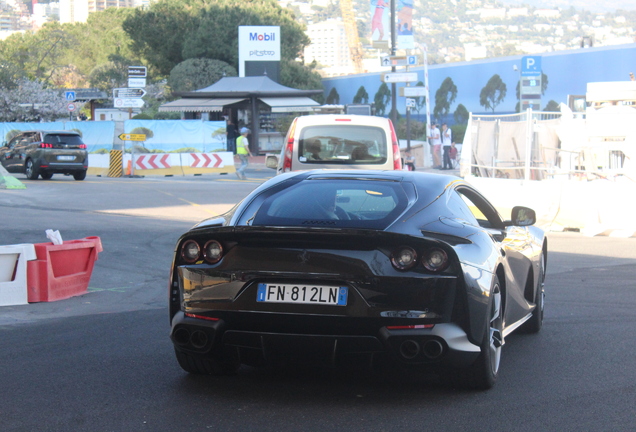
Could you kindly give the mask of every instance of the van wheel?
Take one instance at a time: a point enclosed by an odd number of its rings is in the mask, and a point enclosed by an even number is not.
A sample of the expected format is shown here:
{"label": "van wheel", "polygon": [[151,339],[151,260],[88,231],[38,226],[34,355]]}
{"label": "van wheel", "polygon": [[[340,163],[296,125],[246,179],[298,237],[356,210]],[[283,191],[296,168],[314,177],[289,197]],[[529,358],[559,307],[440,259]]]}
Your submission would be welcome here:
{"label": "van wheel", "polygon": [[27,178],[31,180],[37,180],[39,175],[38,171],[33,162],[30,158],[26,161],[25,168],[25,173]]}

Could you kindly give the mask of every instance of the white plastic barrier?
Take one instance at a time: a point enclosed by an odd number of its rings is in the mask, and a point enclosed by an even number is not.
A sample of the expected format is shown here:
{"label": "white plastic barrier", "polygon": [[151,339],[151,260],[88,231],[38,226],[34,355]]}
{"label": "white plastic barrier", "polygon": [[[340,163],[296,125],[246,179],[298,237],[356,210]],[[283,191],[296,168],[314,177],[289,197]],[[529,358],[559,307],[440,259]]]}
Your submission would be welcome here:
{"label": "white plastic barrier", "polygon": [[36,260],[36,254],[33,244],[19,244],[15,245],[0,246],[0,306],[21,305],[28,303],[27,279],[27,260]]}

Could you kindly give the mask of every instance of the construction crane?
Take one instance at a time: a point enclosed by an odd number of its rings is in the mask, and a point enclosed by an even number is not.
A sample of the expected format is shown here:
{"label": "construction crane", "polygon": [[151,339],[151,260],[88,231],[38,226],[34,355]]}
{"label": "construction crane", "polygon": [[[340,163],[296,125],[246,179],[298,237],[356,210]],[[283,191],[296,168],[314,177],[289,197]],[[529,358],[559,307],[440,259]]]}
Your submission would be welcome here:
{"label": "construction crane", "polygon": [[363,54],[362,46],[358,36],[358,32],[353,9],[352,0],[340,0],[341,13],[345,27],[345,32],[350,50],[351,58],[353,62],[356,73],[364,73],[362,62]]}

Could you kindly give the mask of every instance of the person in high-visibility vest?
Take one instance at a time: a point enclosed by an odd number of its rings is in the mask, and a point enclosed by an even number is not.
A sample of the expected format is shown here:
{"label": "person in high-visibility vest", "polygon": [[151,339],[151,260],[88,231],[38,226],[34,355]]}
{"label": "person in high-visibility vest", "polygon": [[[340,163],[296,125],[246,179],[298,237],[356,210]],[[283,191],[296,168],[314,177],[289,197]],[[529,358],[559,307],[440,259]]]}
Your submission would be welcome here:
{"label": "person in high-visibility vest", "polygon": [[236,173],[239,179],[246,180],[245,170],[248,165],[249,161],[248,156],[253,156],[249,148],[249,142],[247,136],[250,132],[249,128],[243,127],[240,131],[241,135],[237,138],[236,143],[236,148],[237,154],[241,161],[241,166],[237,169]]}

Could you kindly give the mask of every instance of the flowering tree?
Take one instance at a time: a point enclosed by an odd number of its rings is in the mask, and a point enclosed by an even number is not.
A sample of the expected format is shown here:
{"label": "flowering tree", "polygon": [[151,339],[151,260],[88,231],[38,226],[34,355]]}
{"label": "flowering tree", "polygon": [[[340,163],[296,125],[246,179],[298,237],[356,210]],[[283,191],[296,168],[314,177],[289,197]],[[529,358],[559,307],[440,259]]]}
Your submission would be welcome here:
{"label": "flowering tree", "polygon": [[46,89],[42,83],[38,81],[31,81],[27,79],[22,79],[17,82],[17,87],[13,89],[0,88],[0,121],[5,122],[19,122],[52,121],[64,117],[68,114],[67,107],[67,102],[61,94],[59,90]]}

